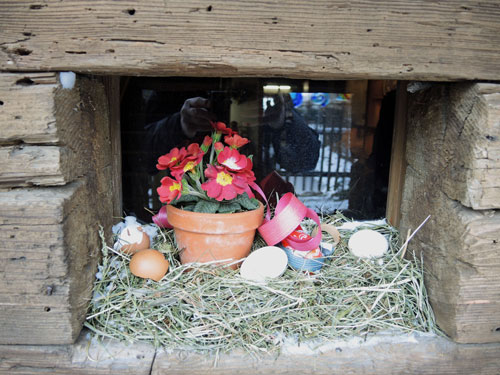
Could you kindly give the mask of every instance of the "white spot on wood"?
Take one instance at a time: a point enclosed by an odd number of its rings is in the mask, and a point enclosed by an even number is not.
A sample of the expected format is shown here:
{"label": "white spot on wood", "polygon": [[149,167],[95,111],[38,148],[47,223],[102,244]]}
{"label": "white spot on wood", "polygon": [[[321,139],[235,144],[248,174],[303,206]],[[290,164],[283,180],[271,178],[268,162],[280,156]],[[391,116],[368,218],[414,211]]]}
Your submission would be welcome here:
{"label": "white spot on wood", "polygon": [[64,89],[72,89],[74,86],[76,78],[76,74],[73,72],[61,72],[59,76],[59,79],[61,84]]}

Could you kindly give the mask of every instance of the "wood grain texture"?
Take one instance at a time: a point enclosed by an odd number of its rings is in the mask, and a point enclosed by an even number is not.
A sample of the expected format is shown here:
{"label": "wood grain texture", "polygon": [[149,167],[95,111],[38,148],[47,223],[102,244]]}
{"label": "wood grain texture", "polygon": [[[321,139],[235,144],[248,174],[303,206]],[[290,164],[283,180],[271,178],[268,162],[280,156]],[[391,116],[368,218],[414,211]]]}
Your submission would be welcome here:
{"label": "wood grain texture", "polygon": [[61,187],[18,189],[0,192],[0,343],[21,344],[51,344],[72,343],[78,336],[86,313],[100,252],[101,242],[98,233],[100,225],[110,229],[112,222],[111,218],[112,201],[96,191],[95,184],[90,177]]}
{"label": "wood grain texture", "polygon": [[401,205],[406,169],[406,162],[405,151],[406,145],[407,111],[407,86],[406,82],[399,82],[397,88],[396,105],[394,117],[394,126],[392,138],[391,158],[389,176],[387,197],[386,216],[390,224],[398,228],[401,218],[401,213],[400,209]]}
{"label": "wood grain texture", "polygon": [[[98,246],[98,240],[90,238],[84,242],[75,242],[75,232],[85,230],[85,225],[90,225],[86,205],[90,195],[83,182],[76,183],[59,188],[13,190],[0,193],[0,231],[1,235],[0,256],[0,343],[71,343],[78,335],[85,310],[83,302],[89,298],[89,293],[83,294],[71,284],[80,284],[79,278],[84,276],[76,273],[82,262],[87,263],[87,252],[91,254],[96,262],[96,249],[91,246]],[[72,289],[83,300],[78,305],[70,306],[70,294]],[[81,228],[76,228],[73,223],[76,219],[81,221]],[[69,229],[73,232],[64,232]]]}
{"label": "wood grain texture", "polygon": [[85,174],[89,164],[90,139],[85,136],[86,132],[83,116],[84,107],[79,84],[73,89],[62,89],[55,74],[0,74],[0,95],[3,99],[4,104],[0,113],[0,187],[7,187],[42,185],[63,185]]}
{"label": "wood grain texture", "polygon": [[[9,170],[11,181],[17,185],[34,184],[36,178],[65,177],[58,182],[66,185],[59,187],[16,188],[0,192],[0,342],[16,344],[51,344],[72,343],[80,332],[90,296],[98,259],[101,243],[98,233],[100,224],[104,227],[108,236],[111,228],[113,211],[112,157],[107,98],[100,80],[80,77],[77,89],[63,91],[58,88],[53,92],[55,125],[58,130],[56,134],[56,144],[29,145],[23,144],[0,147],[0,155],[7,150],[9,157],[13,154],[17,164],[10,160],[2,165],[0,172],[0,185],[5,185]],[[52,163],[47,156],[55,155]],[[59,145],[60,139],[65,139],[64,145]],[[78,105],[75,111],[75,97]]]}
{"label": "wood grain texture", "polygon": [[358,374],[388,375],[421,374],[476,374],[497,374],[500,366],[500,344],[480,345],[458,345],[444,338],[435,337],[398,335],[394,336],[375,335],[375,337],[354,345],[352,341],[339,342],[316,351],[316,354],[307,354],[308,350],[300,347],[276,358],[271,356],[258,359],[250,358],[247,353],[232,353],[228,355],[221,355],[217,362],[217,367],[214,367],[215,358],[192,354],[180,358],[160,352],[156,356],[153,366],[152,375],[179,374],[242,374],[319,374],[331,375]]}
{"label": "wood grain texture", "polygon": [[61,137],[55,124],[54,94],[58,86],[56,73],[26,73],[18,74],[2,73],[0,77],[0,100],[2,104],[0,108],[0,145],[24,143],[37,144],[56,144],[61,142]]}
{"label": "wood grain texture", "polygon": [[[496,126],[490,128],[487,113],[488,104],[481,93],[482,88],[475,84],[436,85],[425,92],[410,96],[407,153],[408,164],[403,197],[401,231],[405,234],[408,228],[414,229],[430,214],[431,218],[412,240],[411,248],[423,253],[426,270],[426,283],[439,326],[457,342],[500,342],[500,210],[485,209],[485,200],[477,200],[475,204],[470,204],[473,196],[467,194],[481,163],[488,162],[489,179],[499,171],[493,166],[498,162],[489,151],[497,142],[486,137]],[[482,182],[476,178],[476,187],[482,189]],[[466,205],[484,209],[472,209]],[[493,86],[488,86],[488,90],[494,90]]]}
{"label": "wood grain texture", "polygon": [[[107,168],[111,174],[112,163],[111,150],[105,151],[111,145],[109,105],[103,85],[98,78],[92,79],[79,75],[74,89],[64,89],[58,84],[56,75],[27,74],[0,74],[0,97],[4,98],[4,111],[0,111],[0,187],[17,187],[37,185],[46,186],[63,185],[89,173],[95,173],[95,168]],[[94,164],[104,159],[108,161],[103,164]],[[15,82],[25,82],[29,83],[20,84]]]}
{"label": "wood grain texture", "polygon": [[72,374],[83,375],[149,375],[155,353],[154,348],[147,344],[136,343],[132,344],[123,344],[112,341],[97,342],[86,339],[85,335],[81,335],[75,345],[39,345],[35,346],[19,345],[0,345],[0,374],[19,375],[37,375],[41,374],[62,375]]}
{"label": "wood grain texture", "polygon": [[475,211],[462,205],[446,196],[438,187],[431,189],[432,181],[418,174],[413,168],[408,167],[404,193],[402,229],[404,234],[407,227],[414,229],[430,214],[431,218],[413,239],[410,248],[423,253],[426,273],[426,283],[430,301],[440,327],[457,342],[467,343],[500,342],[500,212],[492,210]]}
{"label": "wood grain texture", "polygon": [[251,76],[284,76],[292,78],[331,79],[407,79],[428,80],[497,79],[500,68],[500,4],[495,0],[466,2],[454,0],[444,2],[414,1],[345,2],[341,1],[231,1],[218,0],[202,3],[193,0],[90,1],[21,0],[0,3],[1,44],[0,49],[0,71],[53,71],[64,70],[121,75],[206,76],[238,77]]}
{"label": "wood grain texture", "polygon": [[113,216],[120,219],[123,215],[122,203],[123,199],[122,186],[122,147],[120,121],[120,100],[121,96],[120,91],[120,77],[114,76],[104,77],[104,81],[109,111],[109,136],[111,144],[112,179],[113,203]]}
{"label": "wood grain texture", "polygon": [[104,374],[108,375],[147,374],[159,375],[168,374],[204,375],[227,374],[287,374],[312,373],[320,375],[350,374],[397,375],[411,374],[496,375],[500,366],[500,344],[457,344],[445,338],[432,335],[418,334],[379,334],[371,336],[367,340],[355,338],[322,344],[316,343],[314,354],[309,347],[289,347],[278,357],[262,355],[258,358],[254,358],[243,352],[233,352],[221,355],[217,358],[213,355],[203,355],[185,351],[171,350],[167,352],[161,349],[156,350],[150,345],[142,343],[126,344],[111,340],[100,342],[92,341],[82,334],[76,344],[48,346],[0,345],[0,374],[16,375],[61,374]]}
{"label": "wood grain texture", "polygon": [[477,209],[485,209],[500,208],[500,84],[480,84],[464,83],[461,84],[437,85],[430,89],[413,96],[409,119],[410,123],[407,147],[409,161],[419,174],[435,176],[435,181],[450,198],[459,201],[465,206]]}

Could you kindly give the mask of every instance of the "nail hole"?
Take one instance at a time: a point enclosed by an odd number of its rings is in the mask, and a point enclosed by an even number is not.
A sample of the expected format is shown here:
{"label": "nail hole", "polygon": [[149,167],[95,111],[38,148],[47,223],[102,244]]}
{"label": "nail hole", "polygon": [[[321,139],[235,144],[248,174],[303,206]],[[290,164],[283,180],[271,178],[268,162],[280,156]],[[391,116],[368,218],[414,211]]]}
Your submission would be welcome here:
{"label": "nail hole", "polygon": [[18,85],[25,86],[29,86],[34,84],[34,81],[27,77],[24,77],[24,78],[17,80],[16,83]]}
{"label": "nail hole", "polygon": [[32,52],[31,50],[24,48],[20,47],[22,48],[16,48],[13,52],[17,54],[17,55],[24,56],[30,55]]}
{"label": "nail hole", "polygon": [[212,5],[210,5],[205,9],[209,12],[211,12],[213,8]]}
{"label": "nail hole", "polygon": [[0,100],[0,106],[4,104],[4,102]]}
{"label": "nail hole", "polygon": [[51,308],[49,307],[45,307],[44,310],[46,312],[50,312],[51,310]]}
{"label": "nail hole", "polygon": [[48,5],[37,4],[34,4],[30,5],[29,9],[34,10],[38,10],[42,9],[42,8],[47,6]]}
{"label": "nail hole", "polygon": [[136,12],[135,9],[131,8],[132,9],[128,9],[127,12],[129,15],[133,16],[135,13]]}
{"label": "nail hole", "polygon": [[494,330],[497,332],[500,332],[500,327],[498,327]]}

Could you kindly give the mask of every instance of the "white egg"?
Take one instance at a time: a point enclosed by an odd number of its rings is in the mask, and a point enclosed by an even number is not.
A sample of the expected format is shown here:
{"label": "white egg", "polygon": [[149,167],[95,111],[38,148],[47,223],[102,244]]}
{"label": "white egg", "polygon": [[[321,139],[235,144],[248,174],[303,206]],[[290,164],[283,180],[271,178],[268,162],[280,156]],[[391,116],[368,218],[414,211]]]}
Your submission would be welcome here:
{"label": "white egg", "polygon": [[276,278],[282,275],[287,268],[288,258],[285,252],[281,248],[274,246],[267,246],[254,251],[250,254],[241,265],[240,272],[241,276],[246,279],[259,282],[263,281],[267,278]]}
{"label": "white egg", "polygon": [[388,248],[388,242],[386,238],[380,233],[373,230],[367,229],[365,230],[361,230],[353,234],[350,238],[348,243],[348,247],[352,254],[359,257],[364,258],[377,258],[383,256],[387,252]]}

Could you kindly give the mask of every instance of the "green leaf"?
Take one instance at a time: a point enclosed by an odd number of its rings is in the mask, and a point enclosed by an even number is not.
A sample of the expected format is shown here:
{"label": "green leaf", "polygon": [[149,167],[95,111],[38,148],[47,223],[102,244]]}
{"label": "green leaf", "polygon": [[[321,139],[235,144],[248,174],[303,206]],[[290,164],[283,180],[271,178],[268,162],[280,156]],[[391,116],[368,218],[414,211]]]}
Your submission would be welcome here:
{"label": "green leaf", "polygon": [[196,202],[200,200],[200,198],[192,195],[184,194],[180,196],[180,197],[173,201],[172,202],[173,205],[177,205],[179,203],[192,202]]}
{"label": "green leaf", "polygon": [[248,210],[253,210],[258,208],[259,206],[258,201],[254,198],[250,199],[247,193],[243,193],[234,200],[234,201],[238,203],[244,208]]}
{"label": "green leaf", "polygon": [[219,213],[232,213],[236,212],[241,211],[241,206],[239,203],[235,202],[231,202],[227,203],[224,203],[220,204],[220,206],[218,210]]}
{"label": "green leaf", "polygon": [[195,213],[196,212],[205,213],[216,213],[220,206],[220,203],[215,201],[211,201],[200,199],[196,204],[194,208]]}
{"label": "green leaf", "polygon": [[194,202],[193,204],[187,204],[182,206],[181,209],[187,211],[194,211],[195,206]]}

